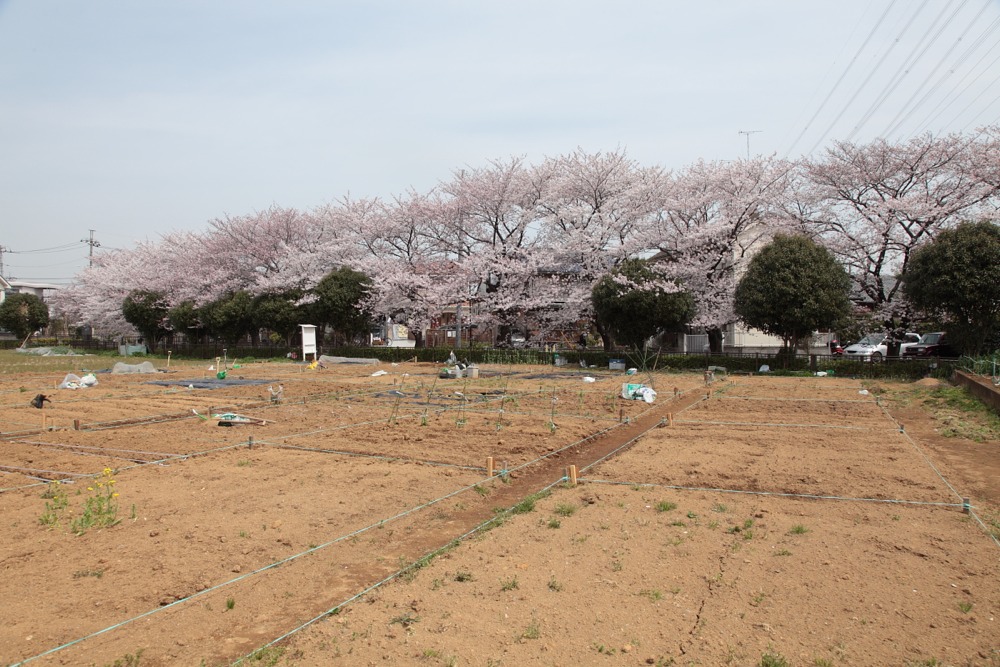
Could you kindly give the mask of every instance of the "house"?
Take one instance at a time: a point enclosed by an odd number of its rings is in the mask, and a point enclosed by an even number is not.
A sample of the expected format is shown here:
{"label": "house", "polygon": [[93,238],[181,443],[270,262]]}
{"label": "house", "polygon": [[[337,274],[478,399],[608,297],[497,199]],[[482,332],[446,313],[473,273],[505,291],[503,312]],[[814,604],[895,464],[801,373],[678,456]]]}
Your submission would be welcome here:
{"label": "house", "polygon": [[0,275],[0,302],[2,304],[6,297],[6,293],[12,289],[11,284]]}
{"label": "house", "polygon": [[15,280],[6,281],[0,278],[0,288],[3,288],[6,293],[16,293],[31,294],[44,301],[45,299],[45,291],[59,290],[61,286],[56,284]]}

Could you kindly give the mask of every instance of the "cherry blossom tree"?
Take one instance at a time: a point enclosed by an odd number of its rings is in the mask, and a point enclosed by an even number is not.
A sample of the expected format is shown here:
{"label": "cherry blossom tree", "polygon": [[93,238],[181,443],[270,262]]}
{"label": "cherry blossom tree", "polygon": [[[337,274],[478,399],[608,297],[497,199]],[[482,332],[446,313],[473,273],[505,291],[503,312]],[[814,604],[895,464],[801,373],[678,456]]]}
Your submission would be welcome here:
{"label": "cherry blossom tree", "polygon": [[387,202],[376,199],[342,203],[339,215],[346,221],[359,254],[349,265],[371,278],[370,296],[365,306],[377,317],[405,324],[418,331],[430,324],[432,318],[439,313],[442,304],[455,301],[451,297],[440,294],[441,283],[453,272],[432,231],[434,221],[443,205],[437,193],[420,194],[412,190]]}
{"label": "cherry blossom tree", "polygon": [[501,336],[526,312],[543,305],[529,290],[537,267],[535,254],[538,247],[538,206],[545,184],[544,173],[525,165],[523,158],[512,158],[505,162],[497,160],[482,168],[461,170],[439,188],[444,198],[434,221],[432,234],[441,250],[449,259],[453,258],[455,269],[445,291],[454,294],[458,303],[472,298],[478,305],[469,315],[468,321],[483,326],[497,326]]}
{"label": "cherry blossom tree", "polygon": [[[204,232],[172,232],[129,250],[100,252],[72,286],[52,297],[53,312],[74,322],[86,322],[107,333],[135,333],[121,313],[124,299],[133,289],[163,295],[164,305],[186,321],[198,317],[198,310],[212,303],[215,314],[256,309],[274,314],[268,322],[251,318],[251,336],[261,327],[283,326],[297,311],[316,299],[315,286],[332,271],[346,267],[372,278],[366,310],[420,330],[455,304],[471,303],[463,319],[503,334],[514,325],[539,330],[574,329],[593,315],[590,295],[595,284],[628,258],[656,259],[652,290],[685,290],[693,295],[697,309],[692,325],[708,330],[713,350],[720,350],[723,328],[735,320],[733,298],[736,283],[750,257],[777,233],[804,231],[822,240],[849,269],[857,289],[890,321],[902,302],[894,277],[905,269],[912,250],[963,219],[1000,219],[1000,128],[987,126],[973,135],[925,136],[902,143],[837,144],[823,156],[794,165],[774,158],[695,163],[673,174],[635,163],[622,150],[591,154],[580,150],[530,165],[520,156],[461,169],[427,193],[411,191],[385,199],[344,197],[306,212],[274,205],[264,210],[210,220]],[[238,302],[248,308],[218,308]]]}
{"label": "cherry blossom tree", "polygon": [[[598,281],[628,256],[632,236],[640,225],[658,216],[662,208],[666,176],[661,169],[643,167],[627,157],[624,151],[590,154],[578,150],[571,154],[548,160],[542,168],[549,183],[540,202],[542,251],[548,259],[546,275],[551,278],[550,283],[561,295],[558,312],[564,326],[583,320],[593,319],[591,292]],[[607,348],[611,338],[600,321],[594,320]]]}
{"label": "cherry blossom tree", "polygon": [[966,218],[995,219],[1000,180],[994,161],[998,156],[996,135],[987,134],[970,138],[956,134],[938,137],[927,134],[899,144],[879,139],[864,145],[838,141],[824,156],[803,163],[807,182],[804,197],[812,202],[812,210],[802,218],[848,268],[857,291],[879,312],[890,329],[902,309],[897,276],[905,271],[913,249]]}
{"label": "cherry blossom tree", "polygon": [[635,253],[655,251],[663,272],[693,294],[698,309],[691,325],[707,330],[712,351],[721,353],[723,328],[737,319],[733,309],[733,299],[736,283],[750,256],[777,232],[790,230],[796,225],[788,213],[794,176],[791,163],[773,157],[729,162],[697,162],[674,176],[669,184],[661,213],[647,224],[633,245]]}

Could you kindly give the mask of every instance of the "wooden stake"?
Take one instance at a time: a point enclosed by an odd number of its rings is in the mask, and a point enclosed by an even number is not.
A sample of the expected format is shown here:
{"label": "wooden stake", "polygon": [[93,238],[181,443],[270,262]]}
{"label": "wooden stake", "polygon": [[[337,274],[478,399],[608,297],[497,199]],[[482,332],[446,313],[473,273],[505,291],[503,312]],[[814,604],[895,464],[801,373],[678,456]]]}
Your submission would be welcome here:
{"label": "wooden stake", "polygon": [[486,460],[487,477],[493,478],[495,470],[494,469],[494,457],[490,456]]}
{"label": "wooden stake", "polygon": [[568,478],[570,486],[577,486],[577,467],[574,465],[570,465],[568,468]]}
{"label": "wooden stake", "polygon": [[78,431],[81,430],[81,420],[79,419],[74,419],[73,422],[73,428]]}
{"label": "wooden stake", "polygon": [[42,427],[43,430],[47,430],[47,418],[43,409],[41,417]]}
{"label": "wooden stake", "polygon": [[711,397],[711,390],[707,390],[706,393],[705,397],[706,399],[710,399]]}
{"label": "wooden stake", "polygon": [[172,353],[173,352],[168,350],[167,367],[168,368],[170,367],[171,355]]}
{"label": "wooden stake", "polygon": [[674,420],[673,413],[668,413],[667,418],[668,416],[668,423],[669,427],[674,425]]}
{"label": "wooden stake", "polygon": [[962,498],[963,513],[967,514],[971,514],[971,509],[970,498]]}
{"label": "wooden stake", "polygon": [[680,394],[680,390],[676,387],[674,387],[673,392],[674,393],[674,397],[676,397]]}
{"label": "wooden stake", "polygon": [[253,449],[254,441],[253,435],[248,436],[248,449]]}
{"label": "wooden stake", "polygon": [[619,423],[620,422],[624,421],[624,412],[623,407],[620,407],[619,419]]}

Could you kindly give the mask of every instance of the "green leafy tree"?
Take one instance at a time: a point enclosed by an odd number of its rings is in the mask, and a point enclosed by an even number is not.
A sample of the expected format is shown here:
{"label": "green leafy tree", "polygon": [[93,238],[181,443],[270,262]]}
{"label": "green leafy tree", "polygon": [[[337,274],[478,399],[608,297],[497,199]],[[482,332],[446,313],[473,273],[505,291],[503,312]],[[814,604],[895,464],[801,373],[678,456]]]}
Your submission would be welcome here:
{"label": "green leafy tree", "polygon": [[905,273],[901,276],[905,297],[918,309],[935,315],[948,326],[950,336],[968,353],[977,354],[983,351],[988,337],[1000,328],[1000,227],[990,222],[967,222],[940,233],[934,241],[915,250],[910,257]]}
{"label": "green leafy tree", "polygon": [[610,274],[601,279],[592,289],[592,304],[599,329],[609,332],[616,342],[641,351],[648,339],[660,333],[682,330],[694,314],[694,303],[690,294],[682,290],[670,291],[676,285],[664,280],[646,260],[633,259],[623,262]]}
{"label": "green leafy tree", "polygon": [[166,300],[162,294],[154,291],[140,290],[134,290],[127,295],[122,304],[122,312],[125,320],[135,327],[146,340],[151,348],[155,348],[157,341],[170,330],[169,311]]}
{"label": "green leafy tree", "polygon": [[169,321],[175,332],[183,332],[191,341],[200,342],[204,332],[205,326],[201,319],[201,314],[200,310],[192,300],[186,300],[169,309],[168,314]]}
{"label": "green leafy tree", "polygon": [[328,325],[346,339],[350,339],[356,335],[368,331],[371,325],[372,317],[366,305],[371,286],[371,279],[364,274],[346,267],[342,267],[332,271],[323,278],[313,290],[317,300],[312,304],[309,313],[317,319],[316,325]]}
{"label": "green leafy tree", "polygon": [[251,334],[256,330],[253,306],[254,302],[253,296],[248,292],[242,290],[229,293],[203,306],[199,309],[201,320],[205,325],[208,333],[223,339],[231,344],[235,344],[242,336]]}
{"label": "green leafy tree", "polygon": [[12,332],[18,339],[26,339],[30,333],[48,325],[49,321],[49,312],[47,307],[41,299],[31,294],[15,293],[8,295],[0,307],[0,327]]}
{"label": "green leafy tree", "polygon": [[257,343],[256,335],[260,328],[267,329],[278,334],[286,339],[298,329],[298,325],[306,322],[306,317],[301,306],[296,305],[302,295],[301,291],[294,290],[283,292],[268,292],[256,297],[253,306],[256,327],[252,334]]}
{"label": "green leafy tree", "polygon": [[805,236],[777,235],[772,242],[757,253],[750,262],[735,291],[734,300],[734,312],[746,325],[781,338],[793,356],[800,340],[808,336],[815,330],[832,328],[850,315],[850,276],[829,251]]}

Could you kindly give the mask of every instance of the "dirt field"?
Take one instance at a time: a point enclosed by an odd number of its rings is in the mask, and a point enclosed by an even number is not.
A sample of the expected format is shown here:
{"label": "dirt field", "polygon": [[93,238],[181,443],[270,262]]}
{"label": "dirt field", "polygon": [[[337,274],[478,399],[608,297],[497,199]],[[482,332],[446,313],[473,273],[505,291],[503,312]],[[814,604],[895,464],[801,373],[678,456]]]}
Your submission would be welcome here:
{"label": "dirt field", "polygon": [[[179,364],[154,375],[97,374],[97,387],[54,390],[66,372],[109,368],[108,357],[29,361],[0,377],[0,665],[225,665],[240,659],[255,665],[645,665],[846,665],[1000,665],[1000,546],[992,536],[1000,506],[1000,455],[996,443],[941,438],[926,411],[890,400],[904,385],[885,384],[869,393],[856,379],[720,377],[709,389],[697,374],[625,375],[619,372],[543,367],[483,367],[480,379],[439,380],[434,364],[343,366],[312,370],[296,364],[260,363],[232,369],[217,389],[197,388],[216,375],[203,364]],[[114,491],[118,523],[74,533],[88,500]],[[650,383],[660,394],[653,405],[618,398],[623,381]],[[206,414],[234,411],[267,423],[224,427]],[[27,404],[39,392],[53,400],[43,411]],[[283,401],[273,404],[267,388],[282,385]],[[571,464],[580,478],[574,487],[565,476]],[[971,498],[973,514],[963,513],[962,497]]]}

